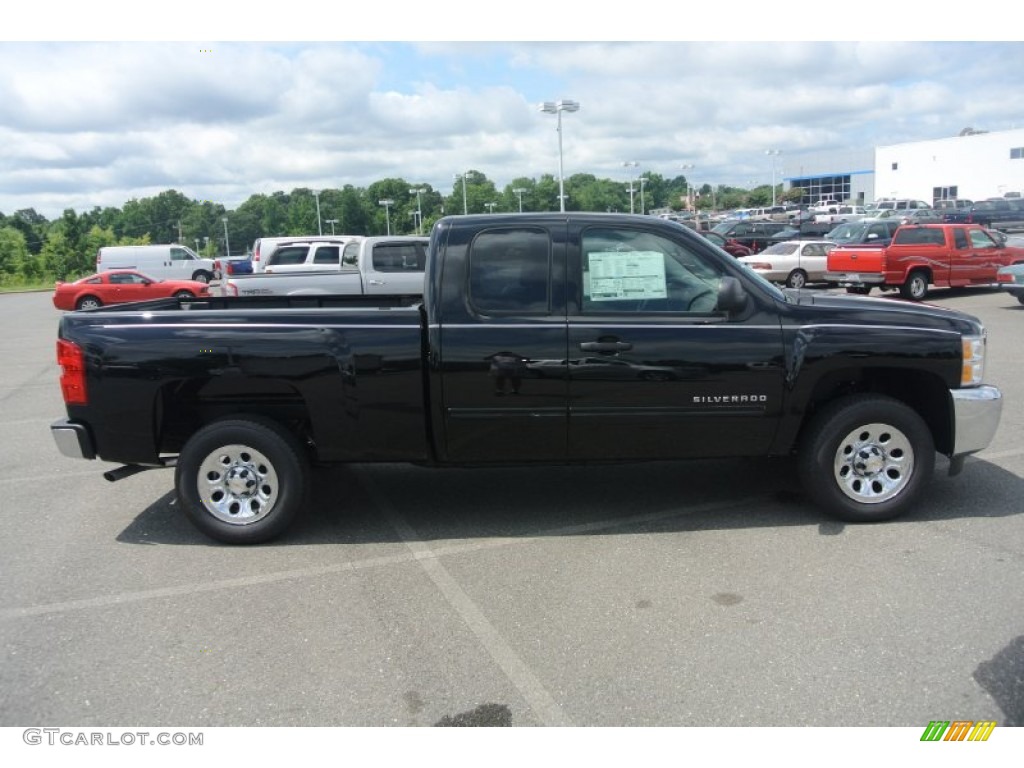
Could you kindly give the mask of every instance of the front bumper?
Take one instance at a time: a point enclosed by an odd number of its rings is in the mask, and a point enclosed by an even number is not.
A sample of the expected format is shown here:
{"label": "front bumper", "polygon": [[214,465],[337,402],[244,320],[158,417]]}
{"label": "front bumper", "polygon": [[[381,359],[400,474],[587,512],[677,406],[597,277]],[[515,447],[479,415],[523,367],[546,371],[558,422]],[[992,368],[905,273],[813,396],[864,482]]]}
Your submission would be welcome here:
{"label": "front bumper", "polygon": [[960,457],[983,450],[991,443],[997,429],[1002,409],[1002,393],[994,386],[982,386],[974,388],[951,390],[952,401],[954,412],[954,444],[950,458]]}
{"label": "front bumper", "polygon": [[51,424],[51,433],[61,453],[71,458],[88,459],[96,459],[95,449],[91,435],[85,425],[70,421],[65,418]]}

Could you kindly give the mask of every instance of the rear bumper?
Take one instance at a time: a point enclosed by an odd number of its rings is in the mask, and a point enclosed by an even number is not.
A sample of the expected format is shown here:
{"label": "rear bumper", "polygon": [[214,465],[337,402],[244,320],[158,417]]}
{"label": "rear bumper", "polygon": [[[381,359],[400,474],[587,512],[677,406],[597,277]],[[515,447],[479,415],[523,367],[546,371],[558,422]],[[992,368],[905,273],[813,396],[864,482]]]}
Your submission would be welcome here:
{"label": "rear bumper", "polygon": [[92,438],[85,425],[73,422],[66,419],[62,419],[50,425],[51,433],[61,453],[71,458],[88,459],[96,459],[96,453]]}
{"label": "rear bumper", "polygon": [[883,284],[885,280],[883,274],[873,273],[839,272],[830,271],[825,273],[824,278],[825,282],[835,283],[841,286],[849,286],[853,287],[866,285],[870,285],[874,286]]}
{"label": "rear bumper", "polygon": [[983,450],[991,443],[997,429],[1002,409],[1002,396],[1000,390],[992,386],[983,386],[975,388],[951,390],[952,401],[954,410],[954,445],[951,457],[963,456]]}

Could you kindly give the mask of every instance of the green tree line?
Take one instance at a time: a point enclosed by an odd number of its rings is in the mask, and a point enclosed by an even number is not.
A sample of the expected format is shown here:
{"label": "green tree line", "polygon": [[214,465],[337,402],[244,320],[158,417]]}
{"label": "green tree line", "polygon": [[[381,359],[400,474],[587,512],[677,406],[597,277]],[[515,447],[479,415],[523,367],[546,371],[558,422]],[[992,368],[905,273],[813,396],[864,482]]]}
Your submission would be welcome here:
{"label": "green tree line", "polygon": [[[213,201],[190,199],[176,190],[167,190],[152,197],[127,201],[121,208],[97,206],[83,214],[67,208],[60,217],[51,222],[31,208],[0,216],[0,286],[36,285],[57,279],[70,280],[94,272],[96,251],[106,245],[158,243],[181,243],[208,257],[245,254],[258,237],[323,234],[426,234],[441,216],[461,213],[558,211],[559,180],[550,174],[537,179],[517,178],[500,190],[482,172],[471,170],[454,178],[450,194],[399,178],[383,179],[363,188],[322,189],[297,188],[288,193],[254,194],[232,211]],[[655,173],[645,173],[643,182],[601,179],[589,174],[578,174],[565,178],[566,211],[648,212],[653,209],[683,210],[690,199],[701,210],[769,205],[771,198],[770,184],[749,191],[727,186],[691,188],[685,176],[667,179]]]}

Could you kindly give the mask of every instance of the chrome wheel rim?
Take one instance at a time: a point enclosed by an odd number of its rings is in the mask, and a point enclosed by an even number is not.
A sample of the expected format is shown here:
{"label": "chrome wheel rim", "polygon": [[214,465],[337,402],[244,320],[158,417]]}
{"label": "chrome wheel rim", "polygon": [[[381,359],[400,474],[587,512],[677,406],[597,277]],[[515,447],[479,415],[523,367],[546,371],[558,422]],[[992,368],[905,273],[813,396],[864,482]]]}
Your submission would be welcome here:
{"label": "chrome wheel rim", "polygon": [[207,455],[201,464],[198,472],[197,485],[200,500],[207,511],[220,521],[234,525],[247,525],[260,521],[271,513],[280,495],[280,489],[277,474],[272,464],[264,454],[246,445],[234,444],[221,447]]}
{"label": "chrome wheel rim", "polygon": [[839,444],[834,461],[834,477],[839,487],[847,497],[860,503],[873,504],[884,502],[898,495],[910,482],[914,469],[914,454],[911,442],[903,432],[889,424],[871,423],[857,428],[848,433]]}
{"label": "chrome wheel rim", "polygon": [[79,304],[79,309],[93,309],[98,307],[99,305],[98,301],[94,299],[83,299]]}

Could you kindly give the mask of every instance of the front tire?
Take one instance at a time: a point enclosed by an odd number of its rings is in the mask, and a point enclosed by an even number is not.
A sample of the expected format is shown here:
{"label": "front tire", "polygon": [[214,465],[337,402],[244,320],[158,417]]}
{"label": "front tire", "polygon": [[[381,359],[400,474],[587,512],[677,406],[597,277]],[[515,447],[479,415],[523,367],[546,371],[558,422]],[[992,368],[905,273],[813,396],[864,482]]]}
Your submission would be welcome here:
{"label": "front tire", "polygon": [[180,290],[174,294],[174,298],[181,299],[189,299],[194,298],[194,295],[190,292],[186,290]]}
{"label": "front tire", "polygon": [[909,406],[888,396],[866,394],[847,397],[829,404],[814,418],[802,440],[798,457],[798,467],[802,483],[809,496],[830,515],[849,522],[875,522],[890,519],[904,513],[916,502],[934,469],[935,451],[931,433],[921,416]]}
{"label": "front tire", "polygon": [[302,446],[293,435],[275,422],[254,416],[213,422],[196,432],[183,447],[176,466],[175,481],[177,495],[186,515],[194,525],[211,538],[230,544],[254,544],[266,542],[280,535],[292,524],[304,505],[309,482],[309,471]]}
{"label": "front tire", "polygon": [[929,282],[927,273],[922,270],[915,270],[910,273],[902,286],[900,286],[900,292],[903,298],[913,301],[921,301],[926,297],[928,290]]}

